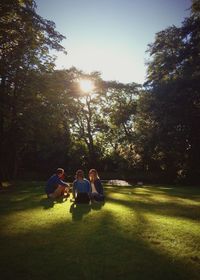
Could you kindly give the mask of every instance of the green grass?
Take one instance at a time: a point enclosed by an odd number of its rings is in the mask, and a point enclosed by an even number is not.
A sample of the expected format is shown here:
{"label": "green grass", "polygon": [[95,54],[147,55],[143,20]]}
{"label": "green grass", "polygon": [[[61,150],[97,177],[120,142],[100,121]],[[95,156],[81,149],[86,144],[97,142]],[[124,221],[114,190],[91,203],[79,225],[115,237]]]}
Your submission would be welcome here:
{"label": "green grass", "polygon": [[200,228],[199,224],[200,210],[200,189],[189,187],[158,186],[132,187],[116,187],[106,186],[106,204],[95,204],[91,206],[82,205],[78,207],[73,207],[69,200],[52,203],[48,201],[43,193],[43,184],[39,182],[20,183],[0,194],[0,276],[2,280],[11,279],[35,279],[39,280],[52,279],[95,279],[132,279],[136,280],[151,279],[173,279],[188,280],[199,279],[200,267]]}

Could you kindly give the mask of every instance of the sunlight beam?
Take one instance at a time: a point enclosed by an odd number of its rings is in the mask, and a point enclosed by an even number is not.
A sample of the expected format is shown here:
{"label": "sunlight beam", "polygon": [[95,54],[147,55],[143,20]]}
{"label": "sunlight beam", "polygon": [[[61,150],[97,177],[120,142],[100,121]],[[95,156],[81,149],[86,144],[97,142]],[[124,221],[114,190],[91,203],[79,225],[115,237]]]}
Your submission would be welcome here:
{"label": "sunlight beam", "polygon": [[86,79],[81,79],[79,82],[80,88],[82,92],[87,93],[92,93],[94,89],[94,84],[92,80]]}

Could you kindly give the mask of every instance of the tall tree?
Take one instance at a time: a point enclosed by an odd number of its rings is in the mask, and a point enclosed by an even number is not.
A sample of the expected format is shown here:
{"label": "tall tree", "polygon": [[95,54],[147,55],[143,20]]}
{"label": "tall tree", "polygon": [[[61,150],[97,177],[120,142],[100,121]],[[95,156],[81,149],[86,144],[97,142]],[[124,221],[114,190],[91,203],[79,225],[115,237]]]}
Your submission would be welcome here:
{"label": "tall tree", "polygon": [[[88,152],[89,166],[97,166],[98,157],[97,156],[98,152],[97,144],[97,136],[100,130],[103,132],[104,127],[102,125],[102,117],[100,113],[101,107],[101,96],[103,93],[101,86],[102,81],[98,72],[95,72],[88,75],[74,69],[69,70],[75,73],[72,77],[72,83],[68,90],[71,97],[71,101],[70,105],[66,108],[69,119],[71,119],[71,124],[72,134],[75,140],[84,142],[87,148]],[[79,82],[83,79],[89,79],[94,83],[95,87],[93,92],[83,92],[80,87]]]}
{"label": "tall tree", "polygon": [[[142,135],[143,127],[147,129],[143,137],[143,147],[148,144],[151,152],[148,157],[159,163],[160,167],[171,180],[178,178],[196,181],[200,174],[199,163],[200,155],[200,150],[199,146],[200,136],[200,129],[199,125],[200,119],[200,67],[200,30],[199,1],[193,1],[191,16],[184,21],[181,27],[172,26],[163,31],[157,33],[155,42],[149,46],[149,51],[151,58],[148,67],[148,79],[146,85],[147,92],[141,100],[141,108],[145,108],[146,111],[141,112],[143,121],[138,121],[138,133]],[[147,155],[143,150],[143,158]]]}
{"label": "tall tree", "polygon": [[109,144],[111,148],[110,151],[114,151],[114,155],[120,156],[118,157],[123,159],[122,161],[131,167],[133,167],[134,163],[133,158],[133,148],[135,144],[135,127],[135,118],[137,106],[137,101],[139,94],[141,90],[141,86],[135,83],[129,84],[124,84],[116,82],[105,82],[106,93],[105,98],[105,103],[102,109],[104,118],[108,126],[107,139],[107,145]]}
{"label": "tall tree", "polygon": [[55,30],[55,23],[44,19],[37,14],[35,1],[31,0],[11,0],[7,1],[3,0],[0,4],[0,99],[1,104],[0,115],[0,131],[1,135],[0,139],[0,182],[4,178],[8,176],[8,172],[12,176],[15,172],[17,164],[18,154],[21,148],[20,144],[22,136],[20,123],[21,117],[26,106],[22,107],[24,97],[30,93],[28,84],[31,76],[36,72],[52,71],[54,64],[54,60],[49,54],[50,49],[54,49],[60,51],[64,51],[63,47],[59,43],[65,38]]}

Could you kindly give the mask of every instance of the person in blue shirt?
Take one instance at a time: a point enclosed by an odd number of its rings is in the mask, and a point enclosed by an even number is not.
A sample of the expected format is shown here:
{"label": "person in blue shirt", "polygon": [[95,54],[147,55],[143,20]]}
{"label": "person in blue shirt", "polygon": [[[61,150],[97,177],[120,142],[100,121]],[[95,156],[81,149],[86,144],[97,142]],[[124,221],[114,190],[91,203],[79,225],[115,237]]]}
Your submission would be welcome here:
{"label": "person in blue shirt", "polygon": [[95,169],[91,169],[89,172],[89,176],[91,187],[91,199],[95,201],[104,201],[105,195],[104,197],[104,192],[103,187],[98,175],[97,171]]}
{"label": "person in blue shirt", "polygon": [[76,173],[76,179],[73,183],[73,196],[75,200],[76,203],[89,203],[90,201],[91,186],[89,181],[88,180],[84,178],[84,173],[82,170],[78,170]]}
{"label": "person in blue shirt", "polygon": [[56,171],[56,173],[49,178],[46,184],[45,191],[47,195],[48,198],[52,198],[54,199],[64,195],[66,193],[68,196],[69,194],[69,185],[61,179],[65,178],[64,177],[64,169],[60,168],[59,167]]}

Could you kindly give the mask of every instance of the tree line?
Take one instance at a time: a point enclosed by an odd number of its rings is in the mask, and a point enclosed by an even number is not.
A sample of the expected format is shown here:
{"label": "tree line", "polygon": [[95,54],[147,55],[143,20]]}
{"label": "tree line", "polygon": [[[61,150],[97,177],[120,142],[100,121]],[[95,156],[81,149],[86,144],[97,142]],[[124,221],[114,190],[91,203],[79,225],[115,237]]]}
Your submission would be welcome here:
{"label": "tree line", "polygon": [[[113,178],[133,180],[143,180],[147,182],[175,182],[198,183],[200,174],[200,27],[200,0],[192,1],[190,17],[186,18],[180,27],[172,26],[156,34],[154,42],[148,46],[148,52],[150,56],[147,69],[147,80],[143,86],[136,83],[123,84],[116,81],[103,81],[99,72],[87,74],[76,68],[61,70],[55,70],[55,59],[51,54],[51,50],[66,52],[61,43],[65,37],[57,31],[54,23],[39,16],[36,11],[36,3],[32,0],[10,0],[0,2],[0,140],[0,180],[46,178],[57,166],[62,166],[72,174],[76,169],[81,167],[86,170],[92,167],[97,168],[104,178]],[[84,78],[92,80],[95,86],[93,92],[89,94],[81,92],[79,85],[79,80]]]}

